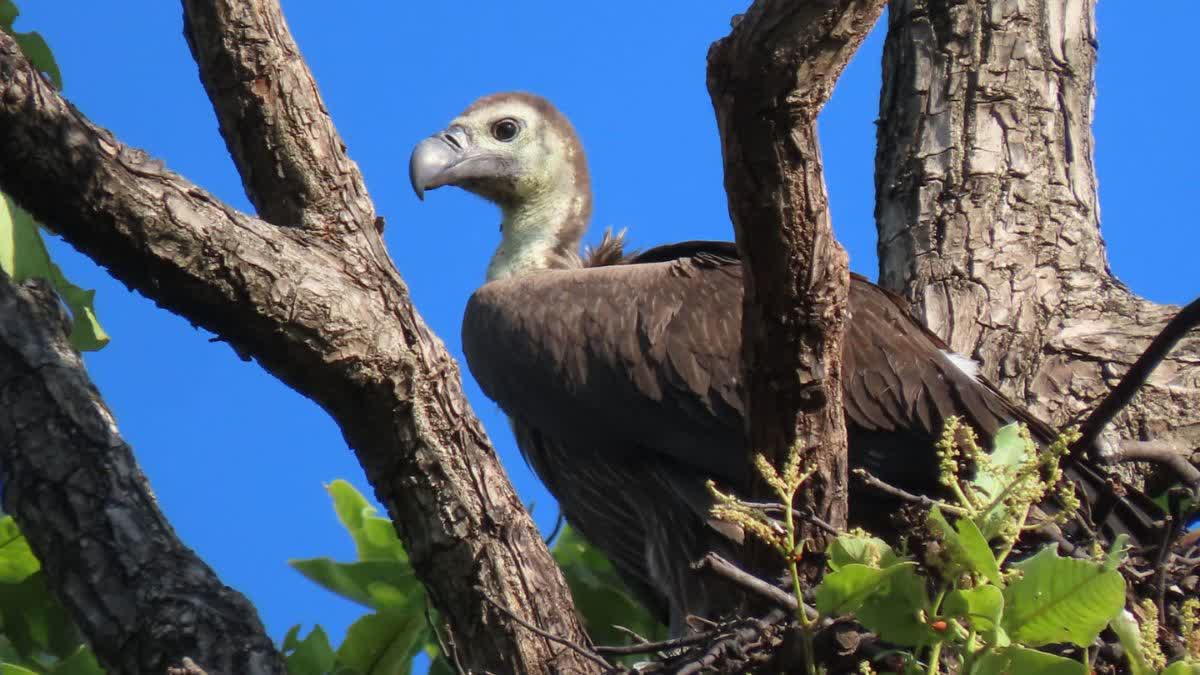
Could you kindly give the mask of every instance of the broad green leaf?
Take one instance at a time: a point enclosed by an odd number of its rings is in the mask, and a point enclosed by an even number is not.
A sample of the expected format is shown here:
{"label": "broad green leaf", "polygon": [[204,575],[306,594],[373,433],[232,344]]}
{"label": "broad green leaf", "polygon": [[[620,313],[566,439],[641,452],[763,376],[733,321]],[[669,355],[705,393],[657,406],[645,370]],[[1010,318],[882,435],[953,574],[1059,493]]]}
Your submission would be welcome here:
{"label": "broad green leaf", "polygon": [[18,583],[0,585],[0,623],[4,628],[4,633],[18,653],[27,658],[38,653],[48,654],[58,658],[63,658],[75,652],[82,641],[66,613],[49,592],[45,583],[44,572],[38,571]]}
{"label": "broad green leaf", "polygon": [[914,563],[899,563],[885,569],[878,569],[859,564],[847,564],[837,571],[827,574],[817,589],[815,601],[818,611],[825,616],[833,617],[854,613],[863,624],[886,640],[901,645],[923,644],[931,635],[931,631],[922,620],[921,615],[931,610],[924,580],[916,574]]}
{"label": "broad green leaf", "polygon": [[987,651],[975,661],[970,675],[1088,675],[1088,670],[1081,662],[1050,654],[1014,645],[1000,649]]}
{"label": "broad green leaf", "polygon": [[0,663],[0,675],[41,675],[35,671],[31,670],[9,663]]}
{"label": "broad green leaf", "polygon": [[1130,675],[1154,675],[1154,670],[1147,661],[1142,646],[1139,625],[1135,617],[1125,609],[1117,613],[1110,622],[1109,626],[1117,636],[1119,642],[1124,650],[1129,667]]}
{"label": "broad green leaf", "polygon": [[101,348],[108,343],[109,337],[99,324],[94,309],[94,291],[80,288],[67,280],[57,265],[52,262],[39,232],[37,224],[28,213],[19,207],[6,195],[0,192],[0,268],[11,277],[13,282],[19,282],[29,278],[42,278],[48,280],[69,308],[72,316],[72,327],[70,339],[74,347],[82,351],[93,351]]}
{"label": "broad green leaf", "polygon": [[0,30],[10,31],[15,20],[19,15],[19,10],[11,0],[0,0]]}
{"label": "broad green leaf", "polygon": [[651,641],[667,638],[667,634],[664,626],[642,606],[633,600],[624,584],[606,557],[597,549],[585,541],[573,528],[565,527],[556,540],[551,552],[562,570],[572,593],[576,605],[593,640],[600,644],[617,645],[630,643],[630,636],[612,627],[620,624]]}
{"label": "broad green leaf", "polygon": [[301,624],[296,624],[291,627],[285,635],[281,644],[281,651],[293,651],[299,644],[299,632],[301,629]]}
{"label": "broad green leaf", "polygon": [[13,33],[13,37],[25,56],[37,70],[46,74],[56,90],[62,90],[63,86],[61,73],[51,50],[43,37],[37,32],[27,32],[23,33]]}
{"label": "broad green leaf", "polygon": [[374,560],[394,560],[407,562],[408,558],[390,520],[376,515],[376,509],[349,482],[339,479],[330,483],[326,488],[334,502],[334,507],[339,520],[355,542],[359,561]]}
{"label": "broad green leaf", "polygon": [[930,510],[928,521],[930,526],[940,535],[954,561],[966,570],[980,574],[993,583],[1000,586],[1003,582],[998,564],[994,554],[980,530],[970,518],[959,518],[952,528],[937,506]]}
{"label": "broad green leaf", "polygon": [[351,625],[342,644],[336,652],[339,665],[351,667],[363,675],[396,675],[410,672],[412,659],[428,638],[429,629],[423,612],[412,612],[407,615],[383,614],[379,613],[363,616]]}
{"label": "broad green leaf", "polygon": [[335,663],[335,654],[323,629],[317,624],[307,637],[297,643],[294,650],[285,656],[288,673],[292,675],[325,675],[331,672]]}
{"label": "broad green leaf", "polygon": [[40,569],[40,563],[30,549],[26,540],[19,530],[12,516],[0,516],[0,584],[12,584],[21,582]]}
{"label": "broad green leaf", "polygon": [[[1011,481],[1017,470],[1025,460],[1026,448],[1024,440],[1021,436],[1019,423],[1012,423],[998,430],[993,440],[993,452],[989,454],[990,465],[987,469],[978,471],[971,483],[977,494],[986,502],[990,503],[1000,495]],[[979,528],[985,540],[995,537],[1006,515],[1002,504],[997,504],[982,515],[979,521]]]}
{"label": "broad green leaf", "polygon": [[289,564],[311,580],[329,590],[378,611],[407,612],[424,604],[424,591],[407,562],[381,560],[350,563],[340,563],[327,558],[317,558],[302,560],[290,560]]}
{"label": "broad green leaf", "polygon": [[983,634],[992,631],[1000,624],[1004,609],[1004,600],[1002,591],[994,585],[985,585],[967,590],[955,590],[946,595],[943,605],[943,613],[963,618],[971,626]]}
{"label": "broad green leaf", "polygon": [[898,645],[915,646],[932,642],[936,637],[924,620],[932,610],[926,589],[925,579],[917,573],[913,564],[901,564],[884,571],[889,572],[882,592],[869,595],[856,612],[858,619],[869,629],[875,632],[884,640]]}
{"label": "broad green leaf", "polygon": [[58,663],[49,671],[49,675],[105,675],[105,671],[98,663],[91,649],[85,645],[81,645],[75,652]]}
{"label": "broad green leaf", "polygon": [[894,573],[901,566],[895,566],[884,570],[861,564],[846,564],[839,570],[826,574],[816,591],[815,598],[816,609],[824,617],[839,617],[856,611],[870,595],[882,591],[889,575]]}
{"label": "broad green leaf", "polygon": [[836,571],[849,564],[862,564],[879,568],[888,567],[897,562],[898,558],[892,548],[880,538],[863,534],[841,533],[829,546],[827,552],[827,561],[831,570]]}
{"label": "broad green leaf", "polygon": [[1160,675],[1200,675],[1200,663],[1187,663],[1183,661],[1176,661],[1168,666]]}
{"label": "broad green leaf", "polygon": [[1121,574],[1093,561],[1060,557],[1051,545],[1032,557],[1013,566],[1024,574],[1005,589],[1005,606],[1004,627],[1013,639],[1031,646],[1068,642],[1081,646],[1090,645],[1108,623],[1124,606],[1125,582]]}

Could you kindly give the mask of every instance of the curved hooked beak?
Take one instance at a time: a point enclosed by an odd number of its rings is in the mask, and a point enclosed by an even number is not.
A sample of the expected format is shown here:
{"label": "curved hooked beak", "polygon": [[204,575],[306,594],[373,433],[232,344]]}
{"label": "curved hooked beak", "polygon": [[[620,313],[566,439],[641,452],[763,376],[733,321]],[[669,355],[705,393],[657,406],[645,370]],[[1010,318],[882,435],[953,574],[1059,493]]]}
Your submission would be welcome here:
{"label": "curved hooked beak", "polygon": [[425,191],[448,185],[462,185],[466,181],[501,177],[508,171],[508,162],[505,158],[489,153],[481,153],[473,144],[468,133],[458,124],[423,140],[415,146],[410,159],[410,180],[417,197],[423,200]]}

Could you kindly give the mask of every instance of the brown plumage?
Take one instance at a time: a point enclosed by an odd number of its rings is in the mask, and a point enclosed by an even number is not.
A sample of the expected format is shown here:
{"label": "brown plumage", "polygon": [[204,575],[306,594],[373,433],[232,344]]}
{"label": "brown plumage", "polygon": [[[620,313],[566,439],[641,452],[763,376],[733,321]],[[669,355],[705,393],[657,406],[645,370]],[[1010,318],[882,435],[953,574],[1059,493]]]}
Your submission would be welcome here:
{"label": "brown plumage", "polygon": [[[579,250],[578,219],[566,213],[559,222],[522,208],[522,193],[531,204],[544,199],[552,179],[541,182],[521,178],[531,175],[575,176],[560,189],[587,190],[582,148],[560,113],[526,95],[496,95],[474,105],[456,120],[454,153],[437,144],[430,156],[414,150],[412,177],[418,193],[473,157],[461,138],[478,137],[519,104],[545,119],[521,120],[530,130],[504,158],[503,185],[521,185],[525,193],[506,188],[505,218],[524,227],[523,253],[543,252],[533,265],[498,267],[518,244],[509,229],[492,265],[500,272],[470,298],[463,323],[463,345],[469,367],[481,387],[509,416],[522,453],[559,502],[569,522],[606,553],[640,599],[679,630],[687,613],[715,616],[736,606],[738,595],[691,571],[690,564],[711,550],[736,559],[742,549],[735,532],[711,520],[705,481],[712,478],[725,489],[746,495],[750,482],[741,376],[742,267],[732,243],[688,242],[625,255],[622,235],[609,235],[581,259],[556,253]],[[1010,420],[1026,422],[1039,442],[1051,441],[1051,429],[955,364],[942,341],[910,317],[901,299],[858,276],[852,278],[843,369],[844,400],[851,462],[910,492],[938,493],[935,441],[947,416],[960,415],[986,439]],[[1106,529],[1148,536],[1154,506],[1117,500],[1101,474],[1077,464],[1067,470]],[[852,519],[879,527],[896,505],[871,492],[854,489],[850,499]],[[485,195],[498,188],[473,173],[468,188]],[[563,142],[570,147],[565,159],[535,149]],[[489,158],[504,149],[488,141]]]}

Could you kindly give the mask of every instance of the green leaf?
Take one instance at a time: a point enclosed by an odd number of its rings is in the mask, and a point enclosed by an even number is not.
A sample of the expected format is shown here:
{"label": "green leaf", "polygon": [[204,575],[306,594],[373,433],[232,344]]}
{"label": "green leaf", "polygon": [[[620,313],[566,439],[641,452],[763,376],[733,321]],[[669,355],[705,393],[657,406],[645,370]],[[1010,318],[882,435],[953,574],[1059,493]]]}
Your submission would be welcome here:
{"label": "green leaf", "polygon": [[0,0],[0,29],[9,32],[12,26],[19,14],[19,10],[11,0]]}
{"label": "green leaf", "polygon": [[933,611],[926,590],[926,580],[918,574],[914,564],[901,564],[891,568],[883,591],[868,596],[856,613],[863,625],[875,632],[884,640],[901,646],[915,646],[932,642],[936,637],[923,619]]}
{"label": "green leaf", "polygon": [[1200,675],[1200,663],[1188,663],[1181,660],[1170,664],[1160,675]]}
{"label": "green leaf", "polygon": [[1004,599],[1002,591],[994,585],[985,585],[967,590],[955,590],[946,595],[943,605],[943,613],[965,619],[968,624],[983,634],[995,630],[1000,624],[1004,609]]}
{"label": "green leaf", "polygon": [[1109,625],[1117,636],[1119,642],[1124,650],[1129,666],[1130,675],[1154,675],[1154,670],[1147,661],[1143,650],[1139,626],[1135,617],[1126,610],[1121,610],[1113,617]]}
{"label": "green leaf", "polygon": [[94,308],[94,291],[79,288],[66,279],[57,265],[52,262],[38,230],[38,225],[28,213],[15,204],[7,195],[0,193],[0,269],[9,275],[14,283],[30,278],[42,278],[48,280],[69,308],[72,316],[71,344],[80,351],[94,351],[106,345],[110,339],[97,320]]}
{"label": "green leaf", "polygon": [[1125,582],[1121,574],[1092,561],[1061,557],[1050,545],[1031,558],[1013,565],[1024,574],[1005,589],[1005,606],[1004,627],[1013,639],[1032,646],[1068,642],[1081,646],[1089,646],[1108,623],[1124,606]]}
{"label": "green leaf", "polygon": [[31,670],[9,663],[0,663],[0,675],[41,675],[35,671]]}
{"label": "green leaf", "polygon": [[291,627],[285,635],[281,644],[281,651],[293,651],[299,644],[299,632],[301,629],[301,624],[296,624]]}
{"label": "green leaf", "polygon": [[323,629],[318,624],[304,640],[298,642],[293,651],[285,656],[287,668],[290,675],[324,675],[331,672],[335,663],[335,654]]}
{"label": "green leaf", "polygon": [[888,567],[899,560],[891,546],[880,538],[864,534],[841,533],[829,546],[827,552],[827,561],[831,570],[836,571],[849,564],[864,564],[872,567],[883,568]]}
{"label": "green leaf", "polygon": [[934,506],[929,515],[928,522],[931,528],[938,534],[945,544],[954,562],[969,571],[980,574],[996,585],[1003,585],[999,566],[994,554],[980,530],[970,518],[961,518],[957,520],[954,527],[950,525],[938,507]]}
{"label": "green leaf", "polygon": [[408,558],[397,536],[392,522],[388,519],[376,515],[376,510],[361,493],[345,480],[338,479],[330,483],[326,488],[334,502],[334,508],[340,522],[350,535],[355,543],[359,561],[374,560],[393,560],[407,562]]}
{"label": "green leaf", "polygon": [[[1026,457],[1027,447],[1020,433],[1020,425],[1014,422],[998,430],[993,440],[993,452],[989,454],[990,464],[986,469],[978,471],[971,483],[972,487],[985,503],[991,503],[1006,489],[1018,472]],[[995,537],[1007,515],[1003,503],[997,503],[979,518],[978,524],[979,529],[985,540]]]}
{"label": "green leaf", "polygon": [[412,659],[429,637],[429,628],[423,613],[413,612],[406,615],[384,614],[379,613],[363,616],[351,625],[342,644],[337,651],[338,664],[352,668],[363,675],[394,675],[410,672]]}
{"label": "green leaf", "polygon": [[105,675],[105,670],[98,664],[92,651],[87,645],[81,645],[75,652],[55,665],[49,672],[50,675]]}
{"label": "green leaf", "polygon": [[66,613],[50,593],[45,583],[44,572],[38,571],[18,583],[0,585],[0,623],[4,628],[4,632],[17,652],[27,659],[38,653],[49,654],[58,658],[63,658],[75,652],[82,641]]}
{"label": "green leaf", "polygon": [[25,56],[37,70],[48,75],[55,89],[61,91],[63,87],[62,76],[54,56],[44,38],[37,32],[27,32],[25,33],[13,33],[13,37]]}
{"label": "green leaf", "polygon": [[816,591],[815,603],[818,610],[824,616],[835,617],[853,613],[869,629],[876,632],[884,639],[899,645],[916,645],[925,643],[931,636],[931,631],[921,618],[922,612],[927,613],[931,610],[923,579],[917,575],[914,563],[899,563],[885,569],[878,569],[859,564],[847,564],[837,571],[827,574]]}
{"label": "green leaf", "polygon": [[985,652],[975,661],[970,675],[1088,675],[1088,670],[1081,662],[1014,645],[1004,648]]}
{"label": "green leaf", "polygon": [[327,558],[288,561],[291,566],[319,585],[342,596],[378,611],[409,612],[424,606],[424,589],[417,580],[408,562],[380,560],[349,563],[340,563]]}
{"label": "green leaf", "polygon": [[12,516],[1,516],[0,521],[0,584],[14,584],[22,581],[38,571],[40,567],[40,563],[30,549],[26,540],[19,530]]}
{"label": "green leaf", "polygon": [[592,639],[599,644],[614,645],[629,644],[630,636],[612,627],[619,624],[652,641],[667,638],[667,632],[664,626],[641,605],[632,599],[626,587],[607,558],[597,549],[584,540],[573,528],[564,527],[552,549],[552,554],[562,570],[572,593],[576,605]]}
{"label": "green leaf", "polygon": [[836,571],[825,575],[815,594],[815,605],[820,615],[828,617],[839,617],[856,611],[870,595],[882,591],[889,575],[895,573],[901,566],[895,566],[884,570],[861,564],[848,564]]}

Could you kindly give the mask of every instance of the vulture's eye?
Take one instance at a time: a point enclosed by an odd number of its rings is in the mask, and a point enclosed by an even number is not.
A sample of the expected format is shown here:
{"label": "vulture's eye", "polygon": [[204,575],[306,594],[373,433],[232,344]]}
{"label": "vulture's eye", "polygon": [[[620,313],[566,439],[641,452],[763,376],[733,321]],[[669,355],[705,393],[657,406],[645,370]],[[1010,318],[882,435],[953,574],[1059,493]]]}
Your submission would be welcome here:
{"label": "vulture's eye", "polygon": [[492,136],[496,139],[503,142],[508,142],[512,140],[517,136],[521,129],[520,124],[515,120],[511,118],[504,118],[492,124],[491,131]]}

